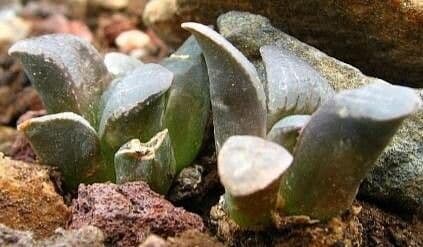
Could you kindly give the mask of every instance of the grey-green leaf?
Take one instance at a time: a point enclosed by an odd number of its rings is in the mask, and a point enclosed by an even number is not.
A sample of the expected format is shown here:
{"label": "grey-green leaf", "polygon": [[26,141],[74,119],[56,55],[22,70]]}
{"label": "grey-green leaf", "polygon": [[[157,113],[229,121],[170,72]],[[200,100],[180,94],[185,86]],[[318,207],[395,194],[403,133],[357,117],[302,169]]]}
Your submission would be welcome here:
{"label": "grey-green leaf", "polygon": [[109,72],[111,74],[115,77],[120,77],[125,75],[125,74],[129,73],[143,64],[140,60],[137,59],[122,53],[114,52],[110,52],[105,55],[104,60],[104,64],[106,65],[107,69]]}
{"label": "grey-green leaf", "polygon": [[272,45],[268,45],[260,48],[260,50],[265,66],[267,77],[265,88],[265,92],[267,97],[268,121],[268,126],[270,127],[284,116],[296,114],[311,114],[323,103],[334,96],[334,91],[327,81],[313,68],[306,62],[293,54],[289,51]]}
{"label": "grey-green leaf", "polygon": [[343,91],[320,107],[311,118],[309,122],[303,130],[294,153],[295,161],[284,177],[281,189],[281,196],[285,205],[282,206],[285,213],[293,215],[308,215],[314,218],[325,220],[338,215],[350,207],[361,182],[374,165],[376,160],[396,132],[403,119],[418,110],[421,106],[421,99],[412,89],[399,86],[393,86],[387,83],[378,82],[358,89]]}
{"label": "grey-green leaf", "polygon": [[173,179],[176,173],[176,164],[170,139],[167,128],[164,131],[160,132],[147,143],[141,143],[139,139],[134,139],[122,146],[116,154],[115,157],[116,183],[122,183],[136,181],[146,181],[153,190],[161,194],[166,194],[172,184]]}
{"label": "grey-green leaf", "polygon": [[165,100],[164,93],[170,88],[173,78],[173,73],[162,66],[157,64],[145,64],[134,70],[123,78],[119,78],[114,81],[109,90],[105,92],[103,99],[103,110],[99,130],[99,135],[102,142],[109,148],[112,153],[116,152],[122,145],[132,139],[136,138],[146,142],[158,132],[162,130],[165,105]]}
{"label": "grey-green leaf", "polygon": [[210,28],[204,25],[196,23],[185,23],[181,26],[190,32],[195,36],[203,51],[208,69],[210,84],[210,94],[212,106],[215,137],[216,143],[216,149],[219,150],[227,138],[234,135],[249,135],[265,137],[266,133],[266,99],[263,87],[258,77],[256,70],[243,54],[219,34]]}
{"label": "grey-green leaf", "polygon": [[267,139],[276,143],[282,146],[292,153],[295,147],[299,136],[302,129],[303,129],[310,119],[310,115],[294,115],[283,118],[275,124],[267,135]]}
{"label": "grey-green leaf", "polygon": [[90,122],[92,126],[97,127],[97,122],[98,108],[102,92],[108,87],[110,81],[110,77],[100,54],[86,41],[75,36],[64,34],[53,34],[20,41],[10,48],[9,54],[20,58],[28,75],[41,97],[49,113],[72,112],[80,114]]}
{"label": "grey-green leaf", "polygon": [[174,73],[175,78],[170,89],[165,114],[165,127],[169,129],[169,133],[172,141],[178,172],[192,163],[199,151],[202,145],[210,112],[209,82],[206,65],[202,55],[202,51],[194,37],[190,37],[179,49],[161,64]]}
{"label": "grey-green leaf", "polygon": [[18,129],[23,132],[30,142],[41,164],[53,166],[58,166],[63,176],[66,188],[73,190],[77,188],[80,183],[85,183],[110,181],[114,181],[114,170],[112,164],[106,164],[102,162],[99,144],[99,140],[94,129],[85,119],[78,115],[70,112],[67,112],[30,119],[18,126]]}
{"label": "grey-green leaf", "polygon": [[256,228],[269,226],[271,222],[271,212],[276,209],[277,196],[282,175],[292,163],[293,158],[290,153],[278,144],[253,136],[231,136],[224,144],[218,156],[218,173],[221,181],[225,189],[225,207],[231,218],[240,226],[244,228]]}

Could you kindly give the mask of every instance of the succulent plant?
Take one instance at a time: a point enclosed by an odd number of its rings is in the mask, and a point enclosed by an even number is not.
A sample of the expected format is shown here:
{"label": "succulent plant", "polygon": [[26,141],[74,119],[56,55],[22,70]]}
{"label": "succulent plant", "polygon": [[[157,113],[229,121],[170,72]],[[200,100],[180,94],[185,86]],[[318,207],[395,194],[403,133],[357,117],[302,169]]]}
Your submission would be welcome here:
{"label": "succulent plant", "polygon": [[315,70],[307,63],[287,50],[271,45],[260,47],[260,52],[264,63],[267,76],[267,80],[265,80],[265,90],[267,98],[268,122],[269,129],[278,121],[285,116],[297,114],[311,114],[324,102],[333,97],[334,91],[326,80]]}
{"label": "succulent plant", "polygon": [[190,37],[176,52],[162,62],[162,65],[174,73],[174,81],[168,93],[167,105],[165,110],[164,123],[169,130],[170,137],[172,141],[175,156],[177,172],[179,172],[193,161],[197,155],[203,143],[203,139],[205,135],[210,113],[209,80],[207,70],[202,51],[194,37]]}
{"label": "succulent plant", "polygon": [[273,126],[267,135],[267,139],[274,142],[279,144],[286,148],[289,152],[293,152],[297,142],[299,136],[302,129],[303,129],[310,119],[310,115],[291,115],[293,116],[284,117]]}
{"label": "succulent plant", "polygon": [[26,121],[18,127],[28,137],[41,163],[60,166],[65,178],[65,185],[72,190],[79,184],[110,180],[120,183],[144,179],[157,192],[166,194],[172,184],[174,176],[193,161],[200,150],[207,128],[211,104],[216,147],[218,154],[218,173],[225,188],[224,203],[226,212],[241,228],[256,229],[271,226],[273,213],[285,215],[307,215],[318,220],[326,220],[341,213],[350,206],[360,184],[399,127],[402,121],[421,107],[421,100],[411,89],[376,80],[365,87],[335,93],[326,80],[306,62],[284,49],[271,45],[260,48],[266,74],[261,82],[255,68],[242,53],[211,28],[197,23],[185,23],[181,26],[193,34],[176,53],[159,64],[144,64],[125,55],[116,53],[107,54],[104,61],[93,47],[80,39],[67,35],[51,35],[19,42],[10,49],[11,54],[19,57],[49,111],[50,115]]}
{"label": "succulent plant", "polygon": [[[341,91],[337,95],[325,79],[307,63],[286,50],[272,45],[261,47],[260,51],[265,65],[266,77],[263,87],[258,79],[256,70],[241,53],[216,32],[204,25],[193,23],[186,23],[181,26],[191,32],[197,39],[203,50],[210,77],[211,97],[216,142],[218,147],[218,170],[221,181],[225,188],[224,205],[229,216],[242,228],[252,229],[271,225],[271,214],[277,210],[281,215],[307,215],[318,220],[325,220],[338,215],[349,208],[361,182],[374,165],[377,158],[391,139],[399,127],[403,119],[417,111],[421,105],[421,100],[412,89],[378,81],[358,89]],[[264,140],[265,135],[267,139],[281,145],[291,152],[294,160],[289,168],[291,162],[289,153],[281,147]],[[266,98],[266,106],[262,105],[264,94]],[[269,131],[266,136],[266,120]]]}
{"label": "succulent plant", "polygon": [[342,91],[324,104],[314,113],[302,131],[293,154],[295,158],[290,170],[284,176],[281,188],[281,195],[285,204],[283,208],[286,214],[307,215],[319,219],[328,219],[341,213],[352,204],[361,182],[374,165],[378,157],[386,147],[404,119],[418,109],[421,103],[420,99],[412,89],[399,86],[394,86],[384,82],[376,82],[358,89]]}
{"label": "succulent plant", "polygon": [[225,188],[226,192],[224,198],[225,207],[232,219],[242,227],[253,229],[257,229],[271,223],[271,213],[276,207],[279,188],[282,175],[288,168],[291,164],[293,159],[290,153],[281,146],[258,137],[250,136],[231,136],[225,143],[219,153],[218,158],[218,170],[221,181]]}
{"label": "succulent plant", "polygon": [[[64,176],[64,184],[69,189],[75,189],[79,184],[106,181],[115,181],[115,171],[119,174],[118,182],[128,181],[134,178],[147,180],[153,188],[162,193],[166,193],[176,172],[189,165],[198,153],[202,143],[209,115],[208,79],[204,61],[195,39],[191,39],[173,56],[164,62],[164,66],[157,64],[145,64],[124,54],[112,53],[106,55],[104,61],[98,52],[88,43],[74,36],[61,34],[44,36],[18,42],[10,49],[9,53],[20,58],[34,86],[39,92],[50,115],[25,122],[18,127],[28,138],[41,163],[54,166],[59,166]],[[156,134],[166,128],[170,129],[168,134]],[[186,105],[192,106],[191,111],[187,111]],[[145,165],[145,169],[138,168]]]}
{"label": "succulent plant", "polygon": [[217,152],[226,140],[226,139],[234,135],[251,135],[265,137],[266,133],[266,99],[263,88],[255,68],[244,55],[218,33],[208,27],[201,24],[193,23],[185,23],[181,26],[192,33],[202,48],[206,62],[210,81],[210,93],[213,116],[214,132]]}
{"label": "succulent plant", "polygon": [[114,163],[116,170],[116,183],[122,183],[136,181],[146,181],[153,190],[162,194],[166,194],[172,184],[173,179],[176,173],[176,162],[174,156],[168,131],[167,129],[156,134],[148,143],[141,143],[139,139],[134,139],[123,145],[115,155]]}

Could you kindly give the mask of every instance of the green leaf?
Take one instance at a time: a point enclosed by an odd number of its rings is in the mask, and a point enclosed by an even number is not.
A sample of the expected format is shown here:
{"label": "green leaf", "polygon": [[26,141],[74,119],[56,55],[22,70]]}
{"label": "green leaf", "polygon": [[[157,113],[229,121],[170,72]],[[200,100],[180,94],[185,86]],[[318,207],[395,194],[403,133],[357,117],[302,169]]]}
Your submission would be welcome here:
{"label": "green leaf", "polygon": [[176,171],[176,164],[170,139],[167,128],[164,131],[160,132],[147,143],[141,143],[139,139],[134,139],[123,145],[116,154],[115,157],[116,183],[122,183],[136,181],[144,181],[148,183],[153,190],[161,194],[166,194],[172,184]]}
{"label": "green leaf", "polygon": [[89,43],[75,36],[64,34],[53,34],[20,41],[10,48],[8,53],[19,58],[23,64],[26,72],[36,89],[39,93],[49,113],[72,112],[79,114],[85,118],[96,128],[97,124],[98,107],[100,102],[101,94],[109,86],[110,78],[101,56]]}
{"label": "green leaf", "polygon": [[290,153],[278,144],[253,136],[231,136],[224,144],[218,156],[218,172],[221,182],[225,188],[225,208],[229,215],[240,227],[248,229],[254,229],[268,226],[272,223],[271,218],[272,211],[276,209],[278,192],[282,175],[292,163],[293,158]]}
{"label": "green leaf", "polygon": [[267,139],[276,143],[282,146],[292,153],[296,145],[298,137],[302,129],[303,129],[310,119],[310,115],[292,115],[294,116],[289,116],[282,119],[275,124],[267,135]]}
{"label": "green leaf", "polygon": [[257,72],[253,65],[249,62],[245,56],[218,33],[204,25],[196,23],[185,23],[181,26],[190,32],[194,35],[201,47],[207,64],[210,83],[210,94],[212,106],[214,128],[216,144],[216,149],[219,150],[228,137],[235,135],[249,135],[265,137],[266,133],[266,99],[263,88],[258,77]]}
{"label": "green leaf", "polygon": [[299,114],[311,114],[323,103],[334,96],[334,91],[327,81],[313,68],[306,62],[293,54],[289,51],[272,45],[268,45],[260,48],[260,50],[265,66],[267,77],[265,88],[267,98],[268,120],[268,126],[271,127],[275,122],[288,115]]}
{"label": "green leaf", "polygon": [[143,64],[141,61],[135,58],[129,56],[125,54],[116,52],[111,52],[106,54],[104,59],[104,63],[106,66],[109,73],[115,77],[119,77],[124,76],[124,75],[129,73]]}
{"label": "green leaf", "polygon": [[173,75],[170,71],[158,64],[145,64],[134,70],[124,77],[116,79],[103,97],[103,109],[102,116],[100,121],[99,134],[101,141],[109,149],[108,153],[114,153],[125,143],[132,139],[136,138],[142,141],[147,141],[157,133],[163,129],[163,118],[165,107],[165,99],[164,94],[170,87],[173,79]]}
{"label": "green leaf", "polygon": [[387,83],[378,82],[358,89],[342,91],[324,104],[313,114],[309,122],[303,130],[294,153],[294,162],[283,179],[281,190],[283,212],[292,215],[307,215],[322,220],[326,220],[338,215],[350,207],[360,184],[367,174],[373,168],[378,157],[390,141],[405,118],[418,110],[422,104],[420,98],[412,89],[399,86],[393,86]]}
{"label": "green leaf", "polygon": [[194,37],[190,37],[173,55],[163,61],[162,65],[174,73],[175,78],[170,89],[165,114],[165,127],[169,129],[169,133],[171,138],[176,160],[178,172],[192,163],[196,157],[202,145],[210,113],[209,83],[206,64],[202,55],[202,51]]}
{"label": "green leaf", "polygon": [[41,164],[53,166],[58,166],[64,177],[64,183],[67,188],[72,190],[77,188],[80,183],[86,183],[110,181],[114,181],[114,173],[113,166],[102,162],[99,144],[99,140],[95,131],[87,121],[80,116],[70,112],[67,112],[30,119],[18,126],[18,129],[23,132],[30,142]]}

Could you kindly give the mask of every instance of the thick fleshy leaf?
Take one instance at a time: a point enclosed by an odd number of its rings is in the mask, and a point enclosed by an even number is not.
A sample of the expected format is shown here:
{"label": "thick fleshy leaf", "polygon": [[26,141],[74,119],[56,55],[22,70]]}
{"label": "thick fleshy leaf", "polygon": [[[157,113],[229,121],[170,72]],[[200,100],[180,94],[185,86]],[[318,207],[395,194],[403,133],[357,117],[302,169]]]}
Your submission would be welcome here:
{"label": "thick fleshy leaf", "polygon": [[53,34],[25,40],[18,42],[10,48],[9,54],[19,57],[24,66],[26,72],[35,87],[41,96],[44,103],[49,113],[73,112],[83,116],[90,122],[92,126],[97,127],[98,108],[102,92],[108,87],[110,81],[110,77],[104,64],[101,55],[86,41],[75,36],[64,34]]}
{"label": "thick fleshy leaf", "polygon": [[176,160],[178,172],[187,166],[190,165],[197,155],[203,142],[210,111],[209,82],[206,65],[202,55],[202,51],[194,37],[190,37],[173,55],[163,61],[162,65],[173,72],[175,77],[169,92],[165,115],[165,127],[169,129],[169,133],[171,138]]}
{"label": "thick fleshy leaf", "polygon": [[122,53],[114,52],[110,52],[105,55],[104,59],[104,63],[106,66],[109,73],[115,77],[121,77],[137,68],[144,64],[139,60],[137,59]]}
{"label": "thick fleshy leaf", "polygon": [[210,28],[204,25],[196,23],[185,23],[181,26],[192,33],[196,38],[202,49],[207,64],[210,83],[210,94],[212,106],[215,137],[217,150],[220,150],[221,145],[231,136],[236,135],[249,135],[265,137],[266,133],[266,99],[263,87],[259,79],[255,68],[239,50],[238,50],[219,34]]}
{"label": "thick fleshy leaf", "polygon": [[284,116],[296,114],[311,114],[323,103],[334,96],[334,91],[327,81],[313,68],[308,63],[294,55],[290,51],[271,45],[261,47],[260,51],[264,62],[267,76],[265,91],[267,98],[268,120],[268,126],[270,127]]}
{"label": "thick fleshy leaf", "polygon": [[282,175],[292,163],[293,158],[290,153],[281,146],[275,143],[253,136],[232,136],[224,144],[218,156],[218,171],[220,179],[226,191],[225,198],[225,206],[231,218],[242,227],[249,228],[265,227],[271,223],[271,213],[276,207],[277,196]]}
{"label": "thick fleshy leaf", "polygon": [[123,145],[116,154],[115,157],[116,183],[123,183],[135,181],[146,181],[153,190],[161,194],[166,194],[172,184],[173,179],[176,173],[176,164],[170,139],[167,128],[164,131],[160,132],[147,143],[141,143],[139,139],[134,139]]}
{"label": "thick fleshy leaf", "polygon": [[23,132],[30,142],[41,164],[53,166],[58,166],[64,177],[64,183],[67,188],[72,190],[77,188],[80,183],[85,183],[110,181],[114,181],[114,170],[112,164],[106,164],[102,162],[99,144],[99,140],[95,131],[85,119],[78,115],[70,112],[54,114],[28,120],[18,126],[18,129]]}
{"label": "thick fleshy leaf", "polygon": [[101,140],[112,153],[116,152],[122,145],[132,139],[136,138],[146,142],[158,132],[162,130],[165,105],[165,100],[164,93],[170,88],[173,78],[173,73],[162,66],[157,64],[145,64],[134,70],[123,78],[119,78],[114,81],[109,90],[105,92],[103,99],[103,109],[102,116],[100,121],[99,134]]}
{"label": "thick fleshy leaf", "polygon": [[350,207],[361,182],[374,165],[376,160],[396,132],[403,119],[418,110],[421,105],[421,99],[412,89],[380,82],[357,89],[343,91],[320,107],[303,130],[296,147],[294,155],[295,159],[293,164],[284,177],[281,189],[281,195],[283,203],[282,207],[285,213],[293,215],[308,215],[315,218],[324,220],[338,215]]}
{"label": "thick fleshy leaf", "polygon": [[284,118],[276,123],[272,128],[268,134],[267,139],[276,143],[282,146],[292,153],[295,147],[299,136],[302,129],[303,129],[310,119],[310,115],[295,115],[289,116]]}

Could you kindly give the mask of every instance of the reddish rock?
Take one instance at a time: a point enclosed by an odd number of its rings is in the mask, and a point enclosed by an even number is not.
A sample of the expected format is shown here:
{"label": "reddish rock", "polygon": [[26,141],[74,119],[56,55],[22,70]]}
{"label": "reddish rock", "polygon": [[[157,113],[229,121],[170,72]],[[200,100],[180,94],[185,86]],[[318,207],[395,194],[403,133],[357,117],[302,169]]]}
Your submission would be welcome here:
{"label": "reddish rock", "polygon": [[113,14],[112,16],[108,15],[100,16],[98,20],[98,27],[97,36],[106,41],[108,45],[113,45],[116,38],[123,32],[130,30],[135,29],[137,24],[137,21],[130,18],[124,15],[120,14]]}
{"label": "reddish rock", "polygon": [[78,192],[78,198],[73,201],[72,210],[71,228],[79,228],[85,225],[92,225],[101,229],[105,235],[107,243],[117,246],[135,246],[143,242],[150,233],[165,237],[172,236],[192,229],[204,231],[204,224],[199,216],[185,211],[184,209],[175,207],[161,196],[152,191],[145,182],[134,182],[121,185],[116,185],[111,183],[87,185],[80,185]]}
{"label": "reddish rock", "polygon": [[0,70],[0,124],[6,124],[10,125],[19,115],[29,110],[38,110],[43,108],[42,103],[36,91],[31,87],[26,87],[30,84],[24,73],[22,67],[17,60],[8,56],[6,50],[0,48]]}
{"label": "reddish rock", "polygon": [[70,20],[62,15],[57,14],[49,17],[45,19],[34,19],[33,21],[34,25],[33,26],[32,34],[38,36],[38,35],[54,33],[66,33],[78,36],[90,42],[93,40],[93,35],[87,25],[83,22],[76,20]]}
{"label": "reddish rock", "polygon": [[[36,156],[27,138],[21,133],[19,133],[15,138],[13,143],[11,146],[10,150],[6,154],[15,160],[26,161],[24,162],[34,163],[36,160]],[[17,125],[18,125],[23,122],[32,118],[39,117],[47,114],[48,113],[44,110],[40,110],[36,111],[29,111],[22,115],[20,117],[17,121]]]}

